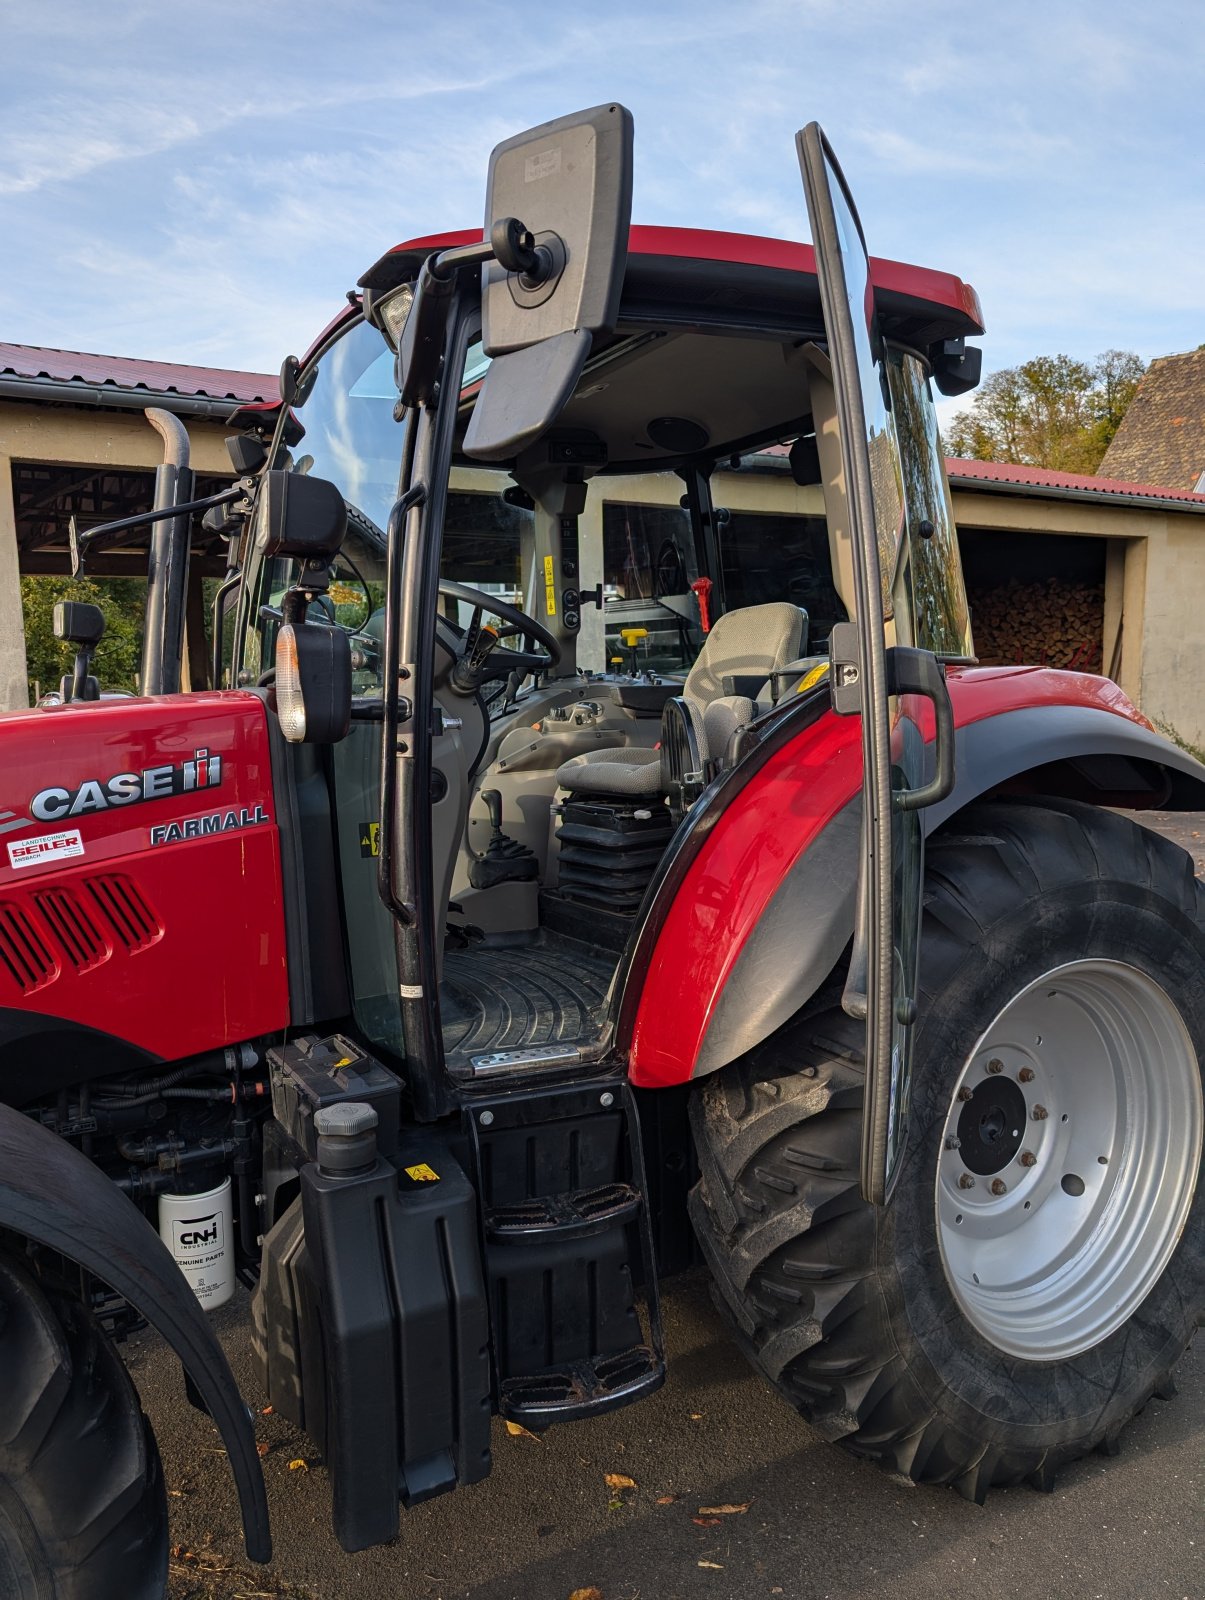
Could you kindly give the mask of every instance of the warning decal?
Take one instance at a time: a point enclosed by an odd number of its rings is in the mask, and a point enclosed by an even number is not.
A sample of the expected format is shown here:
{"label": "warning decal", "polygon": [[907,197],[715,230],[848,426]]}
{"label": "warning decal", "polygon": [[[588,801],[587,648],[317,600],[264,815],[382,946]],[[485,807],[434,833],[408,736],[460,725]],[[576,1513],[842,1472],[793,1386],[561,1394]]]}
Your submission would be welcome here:
{"label": "warning decal", "polygon": [[404,1170],[411,1179],[417,1182],[439,1182],[439,1176],[426,1162],[411,1166],[407,1166]]}
{"label": "warning decal", "polygon": [[545,594],[546,600],[546,615],[555,616],[557,611],[556,599],[554,561],[552,555],[545,555],[544,560]]}

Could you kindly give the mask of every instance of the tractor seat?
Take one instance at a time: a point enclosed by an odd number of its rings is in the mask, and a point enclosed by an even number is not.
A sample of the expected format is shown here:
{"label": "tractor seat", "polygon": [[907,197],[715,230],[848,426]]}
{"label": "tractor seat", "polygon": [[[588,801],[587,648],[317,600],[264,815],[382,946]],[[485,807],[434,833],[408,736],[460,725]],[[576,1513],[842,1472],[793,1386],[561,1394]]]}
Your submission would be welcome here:
{"label": "tractor seat", "polygon": [[[722,615],[711,629],[683,687],[682,696],[689,708],[702,758],[720,755],[732,731],[755,714],[758,695],[773,675],[800,657],[806,644],[807,616],[800,608],[782,601],[744,608]],[[655,797],[663,791],[660,751],[631,747],[619,747],[589,752],[570,759],[557,770],[558,786],[575,793]],[[713,704],[717,710],[709,720],[707,711]]]}

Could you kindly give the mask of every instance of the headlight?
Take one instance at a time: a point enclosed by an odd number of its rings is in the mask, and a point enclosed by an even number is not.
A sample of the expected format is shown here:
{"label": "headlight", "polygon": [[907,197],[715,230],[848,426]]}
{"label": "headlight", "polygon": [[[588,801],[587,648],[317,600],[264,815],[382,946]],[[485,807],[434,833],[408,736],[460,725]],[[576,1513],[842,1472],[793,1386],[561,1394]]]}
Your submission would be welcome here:
{"label": "headlight", "polygon": [[414,293],[413,284],[404,284],[374,304],[373,315],[393,350],[398,350],[403,330],[413,303]]}

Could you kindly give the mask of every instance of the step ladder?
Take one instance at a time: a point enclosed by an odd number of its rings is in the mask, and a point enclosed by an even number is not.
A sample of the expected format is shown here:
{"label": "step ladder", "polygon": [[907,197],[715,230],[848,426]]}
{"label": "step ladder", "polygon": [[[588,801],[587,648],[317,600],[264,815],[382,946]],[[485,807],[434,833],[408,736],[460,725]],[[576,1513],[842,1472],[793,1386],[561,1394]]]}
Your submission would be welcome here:
{"label": "step ladder", "polygon": [[[486,1269],[496,1408],[505,1417],[532,1429],[611,1411],[654,1392],[665,1381],[666,1367],[644,1164],[637,1111],[627,1081],[608,1076],[581,1083],[524,1087],[473,1097],[465,1111],[481,1205],[482,1251]],[[643,1317],[635,1293],[643,1288]]]}

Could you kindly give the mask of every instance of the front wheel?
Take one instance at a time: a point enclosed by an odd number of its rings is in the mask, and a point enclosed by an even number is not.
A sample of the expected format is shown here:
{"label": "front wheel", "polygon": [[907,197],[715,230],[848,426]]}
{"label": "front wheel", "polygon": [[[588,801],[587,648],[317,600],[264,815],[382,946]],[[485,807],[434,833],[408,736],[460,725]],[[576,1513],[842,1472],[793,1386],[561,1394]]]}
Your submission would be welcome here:
{"label": "front wheel", "polygon": [[929,843],[910,1128],[896,1193],[885,1211],[864,1205],[857,1190],[862,1081],[861,1030],[837,1011],[802,1018],[702,1087],[693,1111],[703,1177],[691,1200],[695,1224],[737,1332],[755,1363],[822,1432],[918,1481],[952,1483],[978,1501],[992,1484],[1028,1480],[1049,1488],[1059,1466],[1096,1447],[1111,1451],[1122,1428],[1153,1394],[1171,1393],[1171,1369],[1205,1316],[1205,1185],[1201,1184],[1205,1042],[1205,898],[1184,852],[1120,817],[1068,802],[983,804],[959,816]]}
{"label": "front wheel", "polygon": [[167,1580],[168,1536],[166,1497],[157,1449],[128,1372],[94,1320],[65,1285],[38,1279],[14,1258],[0,1254],[0,1596],[5,1600],[162,1600]]}

